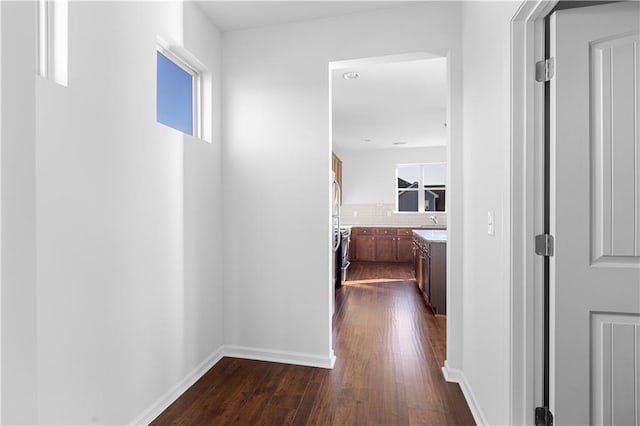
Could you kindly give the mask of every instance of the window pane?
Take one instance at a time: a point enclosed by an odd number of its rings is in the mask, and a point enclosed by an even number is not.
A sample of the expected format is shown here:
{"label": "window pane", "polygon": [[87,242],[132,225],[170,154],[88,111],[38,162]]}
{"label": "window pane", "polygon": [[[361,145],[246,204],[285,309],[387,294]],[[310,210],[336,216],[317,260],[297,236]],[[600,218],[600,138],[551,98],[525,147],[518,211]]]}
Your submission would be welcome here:
{"label": "window pane", "polygon": [[424,195],[425,201],[424,210],[427,211],[435,211],[436,202],[438,195],[431,191],[426,187],[425,186]]}
{"label": "window pane", "polygon": [[193,76],[184,70],[162,54],[157,51],[157,121],[171,127],[191,135],[193,134]]}
{"label": "window pane", "polygon": [[445,196],[446,192],[444,187],[440,186],[431,186],[425,185],[424,189],[425,191],[425,211],[445,211]]}
{"label": "window pane", "polygon": [[418,212],[418,190],[406,190],[404,191],[398,191],[398,211],[403,212]]}
{"label": "window pane", "polygon": [[446,163],[435,163],[433,164],[424,164],[423,171],[423,185],[431,185],[444,186],[446,183]]}
{"label": "window pane", "polygon": [[398,166],[398,175],[397,188],[418,188],[419,184],[420,165],[412,165],[410,166]]}

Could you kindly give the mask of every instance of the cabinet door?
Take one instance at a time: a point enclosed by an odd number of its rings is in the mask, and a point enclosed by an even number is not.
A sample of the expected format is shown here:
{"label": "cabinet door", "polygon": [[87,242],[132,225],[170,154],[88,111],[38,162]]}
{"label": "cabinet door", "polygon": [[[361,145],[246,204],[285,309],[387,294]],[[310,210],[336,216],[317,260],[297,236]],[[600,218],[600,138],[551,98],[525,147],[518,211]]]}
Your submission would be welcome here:
{"label": "cabinet door", "polygon": [[430,268],[431,298],[430,302],[434,312],[439,315],[446,315],[446,243],[431,243],[430,257],[431,263]]}
{"label": "cabinet door", "polygon": [[428,304],[431,305],[431,288],[430,259],[428,253],[423,252],[421,255],[422,256],[423,278],[423,292],[425,297]]}
{"label": "cabinet door", "polygon": [[355,258],[354,260],[361,261],[375,261],[375,237],[367,235],[356,235],[352,236],[353,250]]}
{"label": "cabinet door", "polygon": [[414,239],[413,243],[414,265],[414,271],[416,282],[418,287],[422,292],[423,288],[422,265],[422,260],[419,249],[418,241]]}
{"label": "cabinet door", "polygon": [[412,237],[408,236],[398,236],[397,239],[397,262],[414,262],[413,249],[413,241]]}
{"label": "cabinet door", "polygon": [[375,239],[375,260],[382,262],[396,262],[396,237],[392,236],[377,235]]}
{"label": "cabinet door", "polygon": [[334,171],[336,180],[341,190],[340,197],[340,203],[342,203],[342,162],[338,156],[334,153],[332,153],[332,170]]}

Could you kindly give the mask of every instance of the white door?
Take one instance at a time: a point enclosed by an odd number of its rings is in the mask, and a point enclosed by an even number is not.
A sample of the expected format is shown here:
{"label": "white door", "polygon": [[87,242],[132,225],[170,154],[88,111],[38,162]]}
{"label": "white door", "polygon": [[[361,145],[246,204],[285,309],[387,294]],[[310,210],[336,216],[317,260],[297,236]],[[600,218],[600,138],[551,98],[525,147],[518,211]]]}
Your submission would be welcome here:
{"label": "white door", "polygon": [[551,81],[550,122],[551,233],[555,238],[555,254],[550,260],[550,406],[556,424],[588,425],[595,424],[640,425],[640,90],[639,5],[634,1],[558,11],[551,16],[551,53],[555,61],[555,74]]}

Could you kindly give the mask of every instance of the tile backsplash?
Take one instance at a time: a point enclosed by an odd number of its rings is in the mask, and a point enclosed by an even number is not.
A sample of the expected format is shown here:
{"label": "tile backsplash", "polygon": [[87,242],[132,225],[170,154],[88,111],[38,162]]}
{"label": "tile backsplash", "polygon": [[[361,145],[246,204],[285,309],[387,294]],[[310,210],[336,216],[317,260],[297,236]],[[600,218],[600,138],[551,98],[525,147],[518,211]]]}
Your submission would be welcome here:
{"label": "tile backsplash", "polygon": [[383,225],[416,226],[422,226],[435,225],[431,216],[435,216],[438,225],[442,226],[446,226],[447,222],[446,212],[413,213],[395,213],[395,204],[343,204],[341,208],[341,223],[348,226],[363,225]]}

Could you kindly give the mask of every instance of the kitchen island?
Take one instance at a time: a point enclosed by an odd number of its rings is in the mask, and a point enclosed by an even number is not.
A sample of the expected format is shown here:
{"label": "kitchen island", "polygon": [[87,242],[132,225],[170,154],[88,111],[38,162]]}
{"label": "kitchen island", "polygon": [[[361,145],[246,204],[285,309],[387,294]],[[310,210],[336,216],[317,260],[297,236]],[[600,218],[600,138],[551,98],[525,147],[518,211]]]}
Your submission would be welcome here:
{"label": "kitchen island", "polygon": [[426,230],[413,230],[413,241],[415,272],[417,284],[424,298],[428,305],[436,315],[446,315],[446,251],[447,231],[434,229]]}

